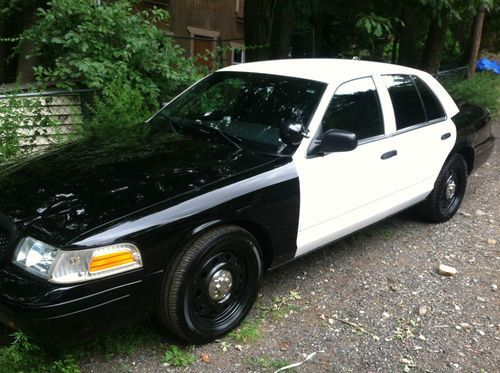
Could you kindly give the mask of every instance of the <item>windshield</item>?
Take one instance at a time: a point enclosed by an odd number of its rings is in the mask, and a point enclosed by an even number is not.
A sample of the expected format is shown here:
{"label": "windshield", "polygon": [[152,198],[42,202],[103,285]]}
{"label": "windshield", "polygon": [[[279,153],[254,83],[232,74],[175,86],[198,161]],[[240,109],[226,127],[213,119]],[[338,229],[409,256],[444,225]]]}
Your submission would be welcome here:
{"label": "windshield", "polygon": [[306,129],[326,86],[325,83],[295,78],[251,73],[219,72],[213,74],[186,92],[164,108],[149,121],[156,124],[164,123],[173,130],[180,132],[197,130],[218,135],[219,140],[231,142],[237,146],[263,152],[277,154],[289,154],[295,150],[284,144],[280,138],[279,129],[281,124],[302,124]]}

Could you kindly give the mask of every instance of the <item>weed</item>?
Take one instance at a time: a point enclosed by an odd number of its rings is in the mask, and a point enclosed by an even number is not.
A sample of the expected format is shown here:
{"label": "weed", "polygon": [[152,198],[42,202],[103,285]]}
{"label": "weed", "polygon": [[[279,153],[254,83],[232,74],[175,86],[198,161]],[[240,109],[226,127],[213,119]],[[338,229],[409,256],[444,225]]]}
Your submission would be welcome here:
{"label": "weed", "polygon": [[289,362],[283,359],[276,359],[271,357],[267,355],[256,357],[258,356],[248,356],[245,360],[247,364],[256,367],[267,369],[273,368],[274,369],[279,369],[290,364]]}
{"label": "weed", "polygon": [[398,325],[394,333],[394,338],[402,340],[406,340],[413,337],[416,333],[420,326],[420,319],[418,316],[416,319],[412,319],[406,320],[408,319],[402,318],[398,319]]}
{"label": "weed", "polygon": [[52,361],[48,355],[36,345],[31,343],[28,337],[20,331],[16,331],[11,335],[13,339],[12,343],[7,347],[0,348],[0,373],[11,373],[15,372],[34,373],[76,373],[80,372],[76,359],[71,355],[64,355],[61,359]]}
{"label": "weed", "polygon": [[232,331],[228,336],[230,340],[236,343],[249,343],[254,342],[261,337],[261,330],[260,328],[261,324],[261,320],[257,319],[251,320],[245,319],[240,327]]}
{"label": "weed", "polygon": [[101,336],[91,341],[87,344],[86,349],[91,349],[96,350],[105,355],[129,355],[135,352],[139,347],[156,340],[158,340],[158,338],[146,324],[139,324],[128,328],[121,329],[109,334]]}
{"label": "weed", "polygon": [[383,224],[378,224],[370,226],[348,237],[347,240],[353,245],[357,245],[361,243],[366,240],[377,237],[382,237],[386,241],[390,240],[394,235],[394,230],[389,226],[385,223],[381,223]]}
{"label": "weed", "polygon": [[279,297],[274,297],[272,303],[270,307],[260,307],[260,317],[265,318],[269,314],[271,314],[272,319],[276,321],[280,321],[287,317],[292,313],[300,310],[300,307],[298,305],[291,303],[301,299],[301,297],[299,293],[295,291],[290,291],[288,295]]}
{"label": "weed", "polygon": [[195,355],[191,354],[191,353],[181,349],[177,345],[172,345],[169,350],[165,353],[163,358],[163,362],[169,364],[173,366],[180,366],[185,367],[194,363],[199,359]]}

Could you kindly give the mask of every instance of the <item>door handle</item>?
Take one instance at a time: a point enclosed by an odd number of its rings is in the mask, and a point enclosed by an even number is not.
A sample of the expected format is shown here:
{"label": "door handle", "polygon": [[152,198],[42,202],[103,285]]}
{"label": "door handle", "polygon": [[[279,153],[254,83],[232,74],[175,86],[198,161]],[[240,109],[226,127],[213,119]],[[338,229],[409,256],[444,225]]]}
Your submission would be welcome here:
{"label": "door handle", "polygon": [[387,152],[382,155],[381,158],[383,160],[385,160],[393,157],[397,155],[397,150],[393,150],[388,152]]}
{"label": "door handle", "polygon": [[446,133],[441,136],[441,140],[445,140],[451,137],[451,133]]}

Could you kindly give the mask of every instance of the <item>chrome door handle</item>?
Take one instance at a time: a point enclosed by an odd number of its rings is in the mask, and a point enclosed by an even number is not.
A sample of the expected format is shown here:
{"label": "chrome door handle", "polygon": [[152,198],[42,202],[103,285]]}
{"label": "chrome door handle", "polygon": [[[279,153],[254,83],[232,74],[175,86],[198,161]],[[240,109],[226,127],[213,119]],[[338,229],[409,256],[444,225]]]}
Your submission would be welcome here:
{"label": "chrome door handle", "polygon": [[393,150],[388,152],[387,152],[382,155],[381,158],[383,160],[385,160],[393,157],[397,155],[397,150]]}

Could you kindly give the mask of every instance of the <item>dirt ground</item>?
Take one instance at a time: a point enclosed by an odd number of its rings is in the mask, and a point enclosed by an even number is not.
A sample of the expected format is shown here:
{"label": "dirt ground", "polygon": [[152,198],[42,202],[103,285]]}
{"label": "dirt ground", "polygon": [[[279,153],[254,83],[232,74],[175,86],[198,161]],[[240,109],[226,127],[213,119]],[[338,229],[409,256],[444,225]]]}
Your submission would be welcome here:
{"label": "dirt ground", "polygon": [[[391,218],[357,234],[266,274],[258,302],[240,331],[219,341],[201,346],[184,346],[147,323],[141,326],[150,336],[127,351],[96,355],[83,352],[80,361],[81,371],[87,372],[272,372],[284,365],[303,361],[308,354],[317,353],[294,371],[301,372],[500,372],[500,294],[497,288],[500,283],[500,141],[497,141],[495,153],[486,164],[470,177],[465,201],[456,217],[447,223],[432,225],[423,223],[409,212]],[[168,365],[162,359],[173,342],[197,358],[196,362],[183,367]],[[439,275],[438,268],[441,263],[455,267],[458,273],[450,277]],[[500,126],[497,122],[494,133],[500,139]]]}

